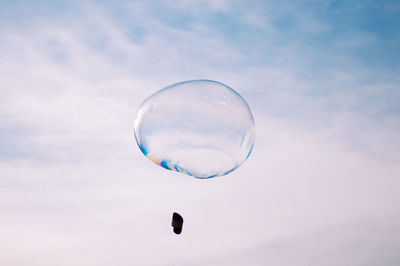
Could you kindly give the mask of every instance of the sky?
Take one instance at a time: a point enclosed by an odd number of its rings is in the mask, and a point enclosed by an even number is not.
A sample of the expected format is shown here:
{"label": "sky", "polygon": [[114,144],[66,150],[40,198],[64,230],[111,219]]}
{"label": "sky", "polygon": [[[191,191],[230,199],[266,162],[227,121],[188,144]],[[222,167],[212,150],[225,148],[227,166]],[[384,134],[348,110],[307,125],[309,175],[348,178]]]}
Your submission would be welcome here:
{"label": "sky", "polygon": [[[0,1],[0,264],[9,266],[204,265],[247,265],[302,266],[333,265],[394,266],[400,264],[400,71],[400,4],[396,1],[335,1],[331,0],[285,1],[184,0],[168,1]],[[143,156],[136,144],[133,127],[137,109],[144,99],[156,91],[176,82],[195,79],[212,79],[226,84],[246,98],[254,116],[256,137],[253,151],[246,163],[227,176],[201,180],[161,168]],[[171,216],[175,210],[185,218],[182,235],[172,233]]]}

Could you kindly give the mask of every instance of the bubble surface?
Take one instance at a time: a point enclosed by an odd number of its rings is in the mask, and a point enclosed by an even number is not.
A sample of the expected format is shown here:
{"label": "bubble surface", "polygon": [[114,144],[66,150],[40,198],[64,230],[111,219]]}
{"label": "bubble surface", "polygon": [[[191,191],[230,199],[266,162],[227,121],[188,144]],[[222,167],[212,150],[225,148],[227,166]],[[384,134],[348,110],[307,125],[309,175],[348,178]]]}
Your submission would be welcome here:
{"label": "bubble surface", "polygon": [[169,170],[180,172],[198,178],[209,178],[228,174],[244,163],[250,154],[254,144],[255,129],[253,116],[247,103],[236,91],[224,84],[210,80],[194,80],[173,84],[157,92],[146,99],[138,109],[134,126],[136,141],[143,154],[155,163]]}

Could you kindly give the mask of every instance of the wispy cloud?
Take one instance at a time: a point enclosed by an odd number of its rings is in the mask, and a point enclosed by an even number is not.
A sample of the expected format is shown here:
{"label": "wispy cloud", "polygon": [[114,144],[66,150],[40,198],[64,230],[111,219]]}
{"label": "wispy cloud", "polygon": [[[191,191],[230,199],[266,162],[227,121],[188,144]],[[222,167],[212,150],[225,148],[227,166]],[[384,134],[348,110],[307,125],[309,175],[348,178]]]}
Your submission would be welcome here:
{"label": "wispy cloud", "polygon": [[[254,265],[321,265],[367,265],[382,260],[388,265],[398,264],[398,222],[399,156],[399,132],[398,55],[393,53],[398,45],[397,19],[393,17],[393,9],[372,4],[338,5],[330,1],[319,1],[309,8],[298,2],[267,3],[255,1],[247,5],[236,1],[126,2],[100,3],[59,5],[39,4],[41,12],[26,10],[20,5],[2,4],[7,13],[0,21],[0,221],[0,263],[6,265],[130,265],[241,265],[245,262]],[[178,81],[198,78],[214,79],[230,85],[247,99],[253,111],[256,124],[256,145],[249,161],[230,175],[204,182],[159,168],[142,156],[133,138],[133,118],[141,101],[156,90]],[[169,227],[171,211],[182,211],[185,219],[184,233],[176,239]],[[369,26],[364,15],[377,11],[371,18],[393,30]],[[24,21],[16,20],[19,14],[24,14]]]}

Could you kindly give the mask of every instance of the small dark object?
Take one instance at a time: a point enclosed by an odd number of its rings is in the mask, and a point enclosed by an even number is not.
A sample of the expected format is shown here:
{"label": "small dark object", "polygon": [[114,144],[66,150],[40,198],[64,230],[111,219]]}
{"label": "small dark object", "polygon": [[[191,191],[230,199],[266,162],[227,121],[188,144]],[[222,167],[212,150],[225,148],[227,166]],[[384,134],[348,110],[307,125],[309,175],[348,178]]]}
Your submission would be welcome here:
{"label": "small dark object", "polygon": [[176,234],[180,234],[182,232],[183,222],[184,221],[181,215],[177,213],[174,212],[172,218],[172,224],[173,230]]}

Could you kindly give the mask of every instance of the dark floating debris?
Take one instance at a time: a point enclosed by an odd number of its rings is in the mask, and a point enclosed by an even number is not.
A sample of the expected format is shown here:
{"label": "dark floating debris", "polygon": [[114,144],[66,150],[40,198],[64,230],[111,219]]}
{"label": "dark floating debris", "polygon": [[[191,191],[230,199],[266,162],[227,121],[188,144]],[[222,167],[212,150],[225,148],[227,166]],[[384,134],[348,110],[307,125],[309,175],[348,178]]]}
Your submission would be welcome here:
{"label": "dark floating debris", "polygon": [[172,224],[173,230],[176,234],[180,234],[182,232],[183,222],[184,221],[181,215],[175,212],[174,211],[172,218]]}

